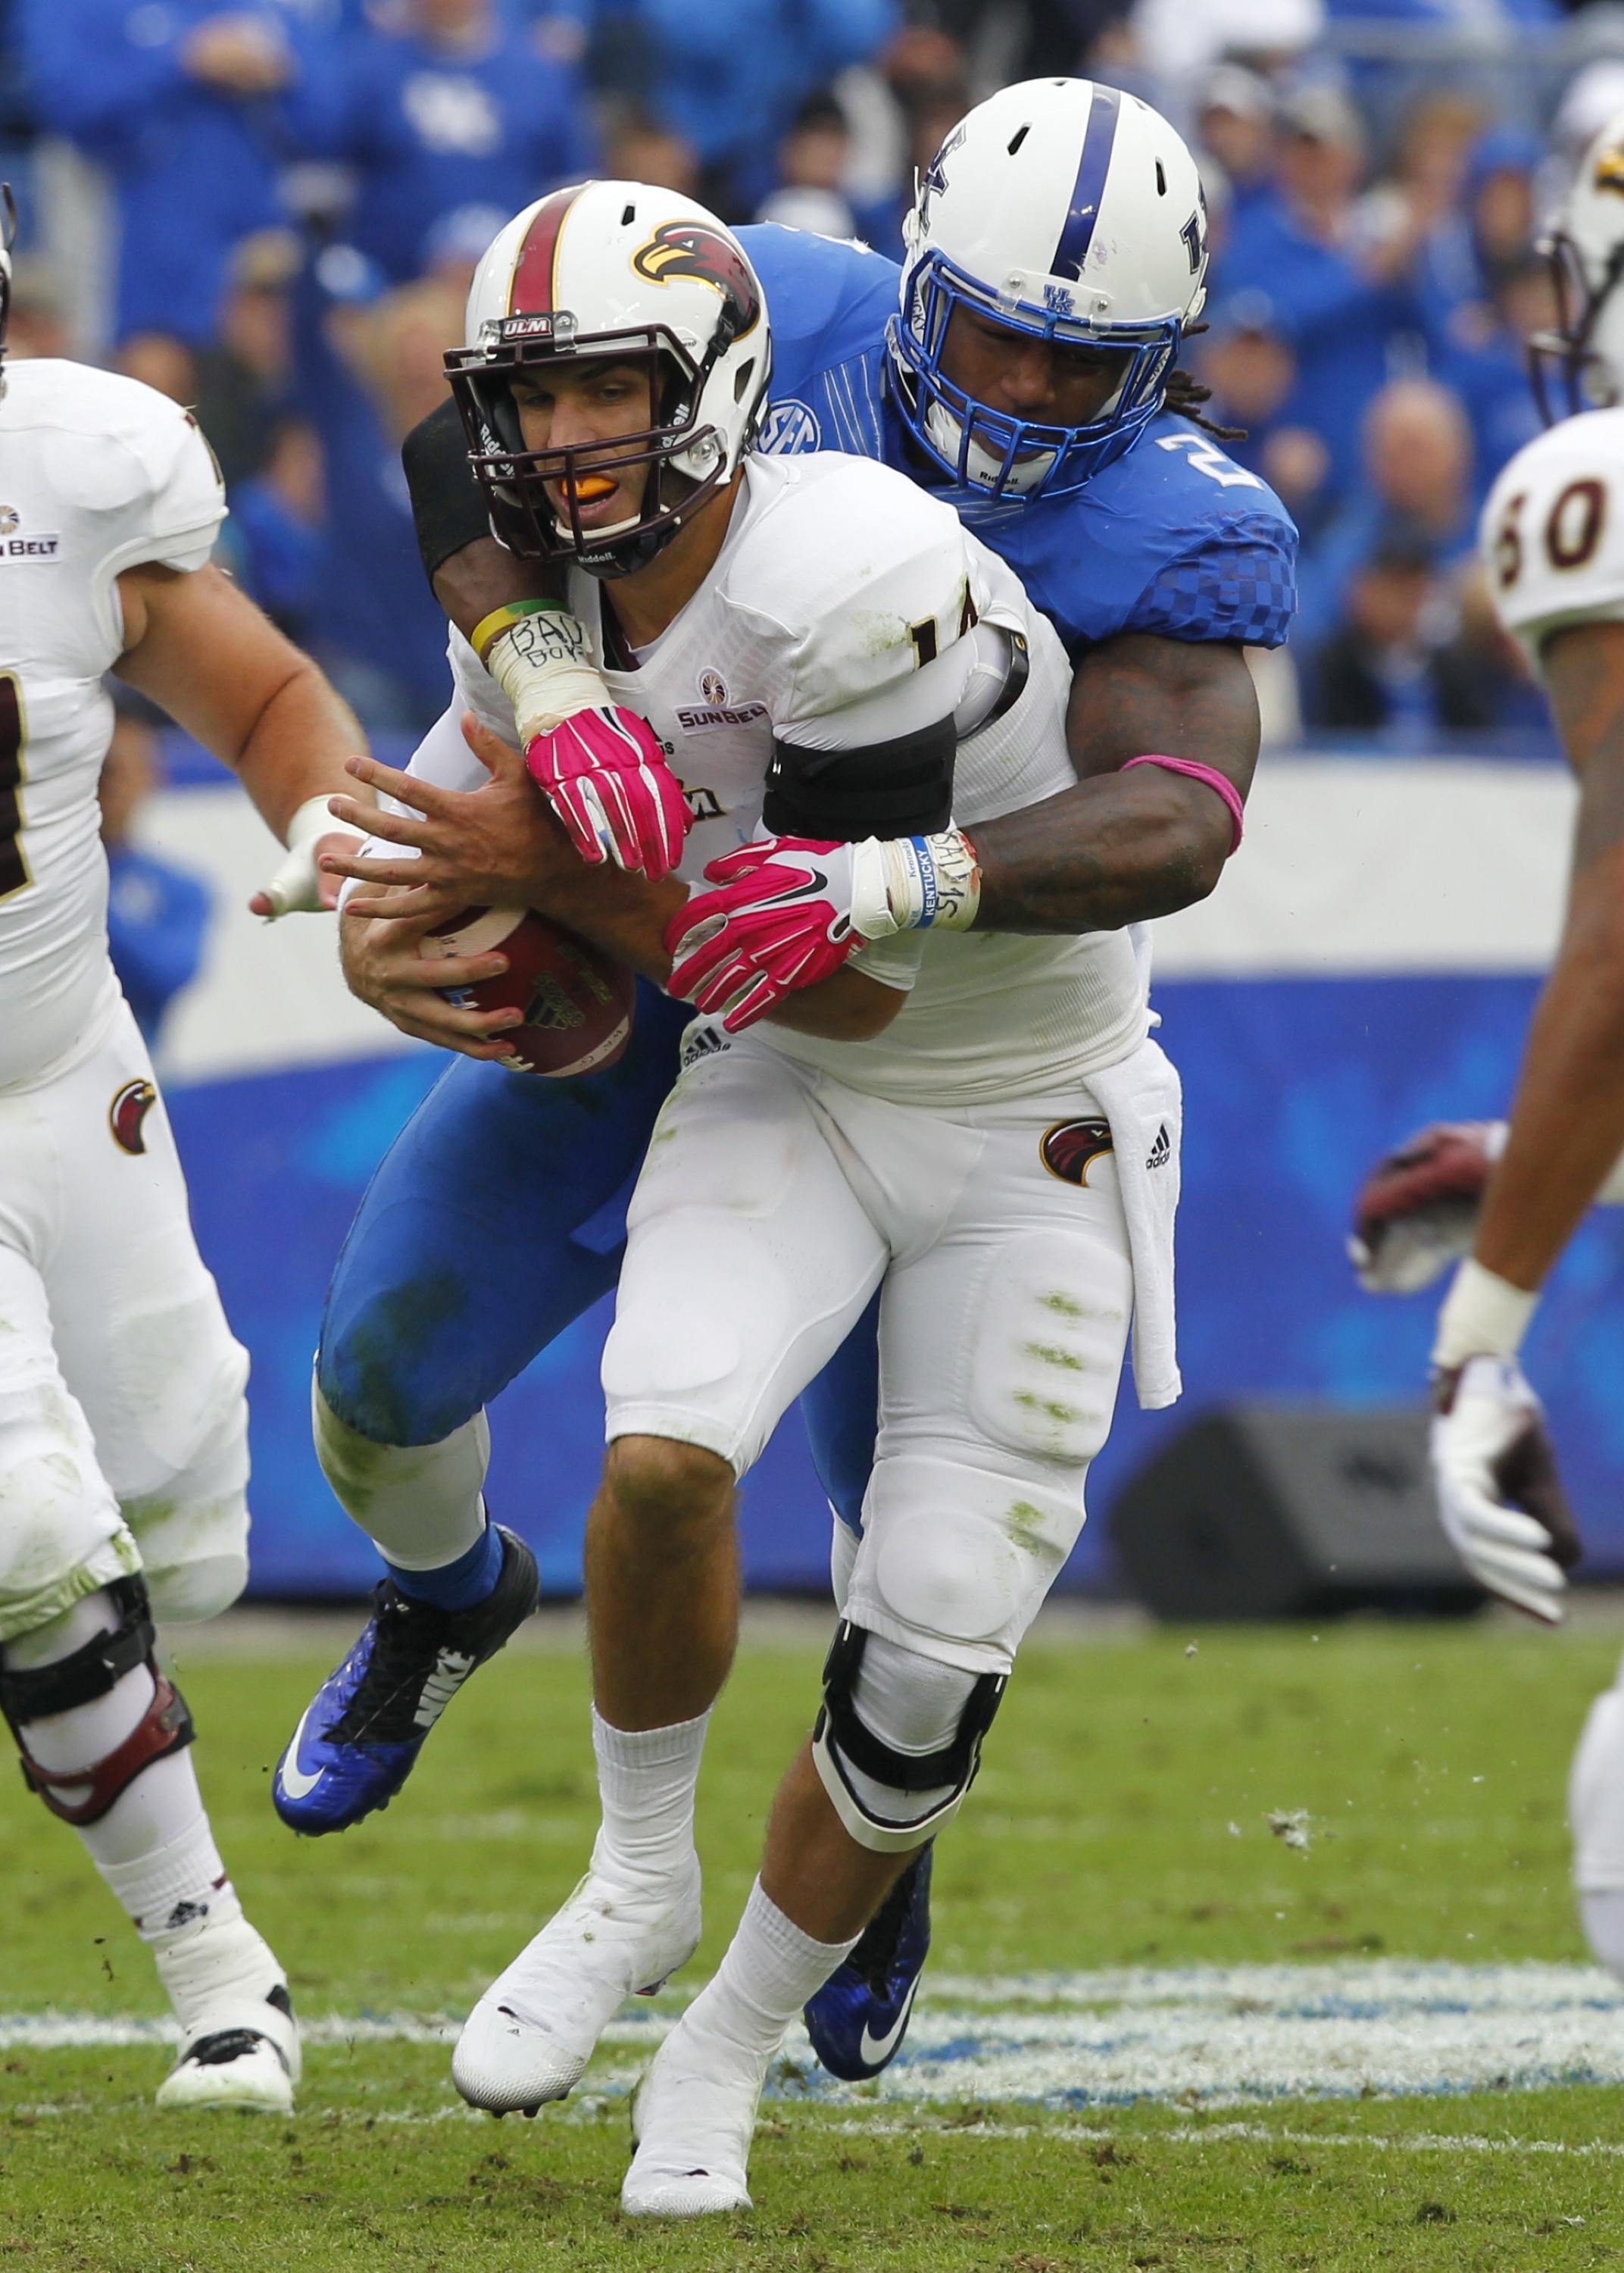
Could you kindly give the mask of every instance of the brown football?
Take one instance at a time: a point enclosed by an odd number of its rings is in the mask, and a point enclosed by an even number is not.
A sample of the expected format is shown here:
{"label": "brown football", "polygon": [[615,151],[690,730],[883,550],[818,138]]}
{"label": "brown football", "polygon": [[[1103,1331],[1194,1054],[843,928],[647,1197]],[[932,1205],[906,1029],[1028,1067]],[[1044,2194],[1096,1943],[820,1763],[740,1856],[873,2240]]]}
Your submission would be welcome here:
{"label": "brown football", "polygon": [[634,974],[583,939],[532,910],[469,907],[423,941],[428,956],[471,956],[499,949],[510,960],[507,972],[473,986],[442,990],[458,1006],[486,1009],[516,1007],[525,1013],[522,1025],[502,1030],[500,1039],[512,1044],[514,1054],[501,1060],[512,1070],[558,1079],[578,1076],[610,1066],[622,1055],[631,1034],[635,997]]}

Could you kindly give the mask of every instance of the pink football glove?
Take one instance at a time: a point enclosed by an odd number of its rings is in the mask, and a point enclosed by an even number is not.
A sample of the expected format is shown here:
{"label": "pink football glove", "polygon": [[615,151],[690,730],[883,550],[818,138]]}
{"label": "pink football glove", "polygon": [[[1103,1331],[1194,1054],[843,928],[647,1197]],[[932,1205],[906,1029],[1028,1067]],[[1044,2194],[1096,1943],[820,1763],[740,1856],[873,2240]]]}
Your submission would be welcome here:
{"label": "pink football glove", "polygon": [[583,859],[595,866],[609,859],[623,869],[659,880],[676,866],[692,819],[680,784],[666,761],[659,738],[646,718],[618,706],[583,709],[527,744],[526,763]]}
{"label": "pink football glove", "polygon": [[724,1029],[736,1033],[768,1014],[790,994],[828,978],[864,941],[851,925],[851,847],[787,836],[752,844],[710,863],[704,873],[718,889],[698,894],[665,930],[664,941],[674,957],[669,989],[709,1015],[722,1010]]}

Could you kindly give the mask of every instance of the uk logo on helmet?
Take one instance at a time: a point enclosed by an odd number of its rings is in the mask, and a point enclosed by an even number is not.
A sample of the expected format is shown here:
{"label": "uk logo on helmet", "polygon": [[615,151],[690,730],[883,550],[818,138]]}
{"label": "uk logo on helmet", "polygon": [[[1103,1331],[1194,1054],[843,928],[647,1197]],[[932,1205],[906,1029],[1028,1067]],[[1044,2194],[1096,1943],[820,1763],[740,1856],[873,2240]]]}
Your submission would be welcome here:
{"label": "uk logo on helmet", "polygon": [[127,1154],[140,1155],[146,1151],[142,1126],[146,1116],[157,1101],[157,1092],[153,1082],[141,1076],[125,1083],[116,1092],[109,1109],[109,1128],[116,1142]]}
{"label": "uk logo on helmet", "polygon": [[652,282],[668,283],[680,277],[692,277],[712,285],[733,313],[732,337],[737,340],[752,330],[760,316],[760,301],[753,275],[741,252],[722,234],[696,221],[677,220],[662,224],[632,258],[634,270]]}

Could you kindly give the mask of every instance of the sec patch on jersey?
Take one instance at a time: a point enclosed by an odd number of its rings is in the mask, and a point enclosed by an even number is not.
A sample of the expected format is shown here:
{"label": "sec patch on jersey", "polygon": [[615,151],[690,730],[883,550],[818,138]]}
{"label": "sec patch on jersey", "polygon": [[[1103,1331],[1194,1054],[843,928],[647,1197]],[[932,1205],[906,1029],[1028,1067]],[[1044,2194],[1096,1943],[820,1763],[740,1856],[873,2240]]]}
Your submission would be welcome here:
{"label": "sec patch on jersey", "polygon": [[457,1006],[482,1009],[520,1008],[525,1023],[501,1033],[514,1053],[502,1061],[512,1071],[555,1078],[576,1076],[612,1065],[624,1052],[631,1033],[635,994],[634,975],[584,940],[531,910],[470,907],[423,942],[430,957],[465,956],[500,950],[510,961],[507,972],[469,986],[442,990]]}

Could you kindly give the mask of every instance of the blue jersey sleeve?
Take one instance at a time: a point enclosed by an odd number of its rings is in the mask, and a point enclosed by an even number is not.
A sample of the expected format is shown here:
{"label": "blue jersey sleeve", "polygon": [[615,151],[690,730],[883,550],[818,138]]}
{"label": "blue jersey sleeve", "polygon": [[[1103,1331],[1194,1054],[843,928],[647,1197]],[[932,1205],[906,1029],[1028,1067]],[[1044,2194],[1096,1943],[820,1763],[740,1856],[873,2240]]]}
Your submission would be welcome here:
{"label": "blue jersey sleeve", "polygon": [[885,326],[898,303],[900,268],[858,244],[824,238],[775,224],[752,224],[737,232],[762,283],[772,327],[774,371],[761,447],[773,454],[799,454],[821,448],[881,458],[887,454],[881,413]]}
{"label": "blue jersey sleeve", "polygon": [[1164,565],[1138,599],[1120,628],[1191,641],[1231,641],[1269,649],[1284,644],[1296,610],[1295,531],[1289,521],[1262,514],[1239,514],[1213,522],[1192,549]]}
{"label": "blue jersey sleeve", "polygon": [[1297,531],[1283,507],[1262,478],[1230,461],[1217,443],[1186,420],[1169,413],[1152,422],[1134,446],[1072,494],[991,517],[976,531],[1020,573],[1031,598],[1051,617],[1072,653],[1128,631],[1192,641],[1234,641],[1269,648],[1283,643],[1294,612]]}

